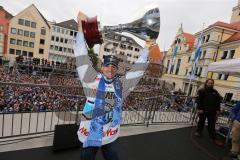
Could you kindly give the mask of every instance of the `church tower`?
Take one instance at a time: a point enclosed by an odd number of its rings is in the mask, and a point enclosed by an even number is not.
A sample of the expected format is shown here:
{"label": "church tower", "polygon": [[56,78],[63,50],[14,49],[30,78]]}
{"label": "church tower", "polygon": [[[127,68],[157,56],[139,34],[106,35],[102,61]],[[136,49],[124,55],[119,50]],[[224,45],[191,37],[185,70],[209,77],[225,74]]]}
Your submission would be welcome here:
{"label": "church tower", "polygon": [[240,0],[238,0],[238,2],[237,6],[233,7],[232,12],[231,20],[230,23],[239,22],[240,20]]}

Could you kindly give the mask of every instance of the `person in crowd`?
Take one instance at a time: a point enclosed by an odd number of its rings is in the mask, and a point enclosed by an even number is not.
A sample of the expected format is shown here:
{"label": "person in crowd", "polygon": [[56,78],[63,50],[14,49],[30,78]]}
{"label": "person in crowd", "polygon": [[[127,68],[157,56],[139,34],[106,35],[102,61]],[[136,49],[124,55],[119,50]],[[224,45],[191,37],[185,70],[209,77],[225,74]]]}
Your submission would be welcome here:
{"label": "person in crowd", "polygon": [[232,140],[232,145],[230,153],[230,156],[233,158],[237,158],[239,153],[240,153],[240,101],[238,101],[238,103],[232,108],[231,113],[231,118],[233,123],[232,124],[231,134]]}

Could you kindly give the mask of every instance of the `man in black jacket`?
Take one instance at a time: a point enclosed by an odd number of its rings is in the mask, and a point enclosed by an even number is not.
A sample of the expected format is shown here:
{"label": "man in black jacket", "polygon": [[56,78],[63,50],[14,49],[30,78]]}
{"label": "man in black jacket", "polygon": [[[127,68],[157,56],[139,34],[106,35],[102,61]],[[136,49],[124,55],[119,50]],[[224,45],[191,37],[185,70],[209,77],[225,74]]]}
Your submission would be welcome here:
{"label": "man in black jacket", "polygon": [[205,123],[206,119],[208,119],[208,130],[210,138],[218,145],[221,145],[221,142],[216,139],[216,134],[215,125],[217,117],[217,116],[220,112],[220,108],[221,98],[222,98],[216,89],[213,88],[214,84],[214,80],[212,79],[207,79],[205,83],[205,84],[204,88],[203,88],[198,91],[197,102],[197,110],[199,118],[199,120],[197,126],[197,131],[195,132],[195,136],[201,136]]}

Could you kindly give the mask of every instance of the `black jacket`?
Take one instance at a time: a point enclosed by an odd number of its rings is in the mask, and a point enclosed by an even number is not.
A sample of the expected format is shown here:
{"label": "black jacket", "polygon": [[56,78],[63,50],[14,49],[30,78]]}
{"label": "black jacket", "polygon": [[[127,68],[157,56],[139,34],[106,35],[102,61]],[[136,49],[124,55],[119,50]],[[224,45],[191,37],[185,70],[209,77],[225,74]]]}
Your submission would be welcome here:
{"label": "black jacket", "polygon": [[197,109],[200,110],[204,110],[204,112],[213,112],[220,111],[220,105],[222,97],[220,95],[217,90],[213,89],[209,89],[203,88],[198,91],[197,102]]}

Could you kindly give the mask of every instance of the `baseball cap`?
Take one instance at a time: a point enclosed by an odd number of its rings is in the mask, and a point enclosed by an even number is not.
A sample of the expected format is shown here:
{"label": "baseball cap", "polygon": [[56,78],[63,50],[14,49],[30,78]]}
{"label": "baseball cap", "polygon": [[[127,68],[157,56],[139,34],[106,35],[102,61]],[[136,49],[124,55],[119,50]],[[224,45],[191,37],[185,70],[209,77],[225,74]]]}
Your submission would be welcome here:
{"label": "baseball cap", "polygon": [[117,68],[118,66],[119,60],[116,56],[112,55],[104,55],[103,58],[103,65],[107,66],[107,65],[111,64],[116,66]]}

